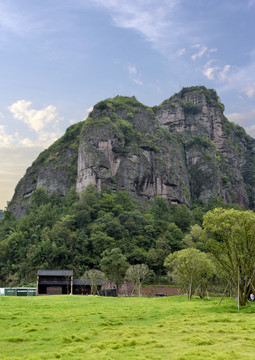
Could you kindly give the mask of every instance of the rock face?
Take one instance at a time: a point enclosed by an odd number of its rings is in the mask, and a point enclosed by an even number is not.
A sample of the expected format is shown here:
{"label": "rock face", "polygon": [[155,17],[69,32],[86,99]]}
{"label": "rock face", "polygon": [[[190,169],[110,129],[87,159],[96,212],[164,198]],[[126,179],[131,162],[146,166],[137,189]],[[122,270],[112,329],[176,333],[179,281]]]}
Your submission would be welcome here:
{"label": "rock face", "polygon": [[[103,183],[117,190],[124,189],[133,195],[148,199],[159,195],[165,197],[173,202],[184,203],[189,203],[189,191],[184,190],[189,188],[189,184],[182,149],[174,137],[160,126],[156,117],[152,110],[144,106],[131,98],[119,98],[112,102],[110,100],[96,105],[90,117],[85,124],[81,135],[78,160],[77,190],[79,194],[88,184],[94,184],[100,190]],[[105,105],[104,111],[100,111],[103,105]],[[117,100],[118,106],[114,106]]]}
{"label": "rock face", "polygon": [[105,184],[116,190],[124,189],[130,193],[132,197],[147,200],[153,199],[157,195],[165,197],[170,203],[191,205],[192,201],[200,199],[206,202],[212,197],[221,197],[226,202],[238,203],[246,208],[253,208],[255,196],[255,140],[248,136],[242,128],[228,121],[223,114],[224,108],[214,90],[209,90],[204,87],[185,88],[157,107],[149,108],[140,103],[133,97],[117,97],[100,102],[94,108],[87,120],[69,128],[65,135],[39,156],[18,185],[9,207],[18,217],[22,216],[29,203],[29,199],[34,190],[42,186],[50,193],[56,191],[64,196],[75,183],[77,192],[80,193],[91,183],[99,189]]}
{"label": "rock face", "polygon": [[25,214],[26,210],[30,203],[30,198],[34,191],[41,187],[45,188],[48,195],[54,191],[64,196],[70,189],[75,184],[77,171],[77,163],[79,140],[80,132],[82,127],[82,123],[78,123],[68,128],[64,136],[58,140],[46,150],[42,152],[29,168],[28,168],[24,177],[20,180],[15,189],[14,195],[8,207],[13,212],[18,219]]}

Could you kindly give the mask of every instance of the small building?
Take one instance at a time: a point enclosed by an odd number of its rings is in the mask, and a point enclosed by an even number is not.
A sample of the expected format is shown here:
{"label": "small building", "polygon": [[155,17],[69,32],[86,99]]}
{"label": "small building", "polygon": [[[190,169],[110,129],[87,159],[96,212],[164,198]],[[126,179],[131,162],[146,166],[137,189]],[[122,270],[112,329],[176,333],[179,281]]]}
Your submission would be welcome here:
{"label": "small building", "polygon": [[[66,294],[87,295],[91,294],[91,279],[73,279],[73,270],[38,270],[37,275],[37,288],[36,295],[53,295]],[[97,279],[97,291],[101,290],[103,286],[103,281]]]}
{"label": "small building", "polygon": [[[73,294],[80,295],[87,295],[91,294],[91,280],[89,279],[74,279],[73,282]],[[102,289],[103,285],[103,281],[101,280],[97,280],[95,285],[97,286],[97,294],[99,294],[99,291]]]}
{"label": "small building", "polygon": [[73,294],[73,270],[38,270],[37,275],[37,292],[36,290],[37,295],[46,295],[67,294]]}

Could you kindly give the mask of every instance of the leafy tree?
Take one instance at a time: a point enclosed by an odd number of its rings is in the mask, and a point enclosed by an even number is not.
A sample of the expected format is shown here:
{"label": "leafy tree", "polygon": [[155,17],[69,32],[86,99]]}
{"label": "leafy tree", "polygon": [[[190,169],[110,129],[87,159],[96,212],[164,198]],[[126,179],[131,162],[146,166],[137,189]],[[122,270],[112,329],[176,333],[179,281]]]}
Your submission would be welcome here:
{"label": "leafy tree", "polygon": [[164,261],[164,260],[167,255],[171,252],[171,246],[169,244],[169,240],[165,237],[167,236],[161,235],[156,241],[156,249],[159,251],[161,259],[162,259],[162,266]]}
{"label": "leafy tree", "polygon": [[112,212],[115,206],[115,198],[114,194],[103,193],[101,198],[98,203],[100,210],[107,213],[108,212]]}
{"label": "leafy tree", "polygon": [[162,273],[162,269],[165,257],[162,257],[162,250],[160,249],[154,248],[150,248],[147,255],[147,263],[150,268],[154,271],[157,277]]}
{"label": "leafy tree", "polygon": [[168,239],[168,243],[171,248],[171,251],[174,252],[183,249],[184,245],[183,240],[183,235],[181,230],[175,223],[171,223],[169,224],[168,225],[165,233],[165,237]]}
{"label": "leafy tree", "polygon": [[190,210],[183,204],[182,205],[176,206],[173,212],[173,219],[175,223],[183,232],[187,232],[188,231],[192,221],[192,214]]}
{"label": "leafy tree", "polygon": [[206,251],[206,247],[205,242],[206,242],[207,234],[205,230],[200,226],[196,224],[191,227],[190,233],[185,236],[183,240],[183,241],[187,247],[191,247],[196,248],[202,251]]}
{"label": "leafy tree", "polygon": [[99,283],[104,280],[105,276],[103,272],[99,270],[95,269],[91,269],[84,272],[83,278],[87,279],[91,281],[91,295],[96,295]]}
{"label": "leafy tree", "polygon": [[100,262],[100,266],[102,270],[105,274],[109,280],[109,281],[114,283],[115,284],[117,289],[117,293],[118,293],[119,287],[123,284],[126,271],[129,266],[129,265],[125,256],[124,256],[119,248],[115,248],[111,250],[107,250],[103,252],[101,261]]}
{"label": "leafy tree", "polygon": [[34,209],[41,206],[41,205],[45,205],[49,203],[50,201],[50,199],[46,192],[45,188],[41,187],[42,188],[39,188],[35,191],[33,193],[31,199],[31,204],[29,208],[28,209],[29,212]]}
{"label": "leafy tree", "polygon": [[137,296],[141,296],[141,288],[142,284],[145,280],[149,273],[149,269],[147,265],[143,264],[137,264],[129,267],[126,272],[126,276],[125,277],[127,281],[131,282],[133,286],[133,289],[132,294],[135,290]]}
{"label": "leafy tree", "polygon": [[203,217],[205,213],[205,208],[202,202],[197,201],[192,204],[193,206],[191,213],[192,215],[193,220],[192,222],[193,224],[197,224],[201,226],[202,226],[203,218]]}
{"label": "leafy tree", "polygon": [[93,252],[93,256],[96,258],[101,258],[101,254],[106,250],[110,250],[116,247],[116,242],[114,238],[109,236],[104,232],[100,231],[98,231],[93,233],[92,233],[90,237],[92,245]]}
{"label": "leafy tree", "polygon": [[134,204],[131,199],[129,195],[126,191],[122,190],[117,193],[116,200],[117,205],[121,205],[124,211],[133,211],[134,209]]}
{"label": "leafy tree", "polygon": [[197,289],[200,289],[203,294],[206,291],[208,284],[214,273],[214,267],[213,263],[207,254],[199,251],[198,249],[188,248],[174,253],[169,255],[166,259],[164,264],[166,268],[170,271],[173,278],[177,283],[180,287],[183,293],[187,293],[189,301],[191,299]]}
{"label": "leafy tree", "polygon": [[137,264],[142,262],[146,262],[147,260],[147,251],[142,247],[140,247],[135,245],[133,246],[132,246],[129,252],[125,253],[130,264]]}
{"label": "leafy tree", "polygon": [[[98,202],[100,199],[100,195],[97,189],[92,185],[88,185],[84,191],[82,192],[80,202],[79,200],[78,206],[88,211],[91,218],[93,220],[97,218],[97,214],[99,209],[98,206]],[[76,205],[75,203],[74,206]]]}
{"label": "leafy tree", "polygon": [[160,196],[156,196],[154,200],[153,201],[151,208],[151,212],[155,219],[160,220],[167,221],[171,221],[171,216],[170,209],[166,200],[166,199]]}
{"label": "leafy tree", "polygon": [[214,256],[218,263],[226,273],[232,286],[237,290],[238,296],[238,306],[245,306],[247,301],[251,286],[254,284],[255,272],[254,268],[255,250],[255,213],[251,211],[244,211],[229,209],[216,208],[205,215],[203,225],[208,235],[206,242],[207,247]]}
{"label": "leafy tree", "polygon": [[16,230],[17,226],[17,222],[13,213],[9,210],[5,210],[3,219],[0,222],[0,241],[11,232],[13,232]]}
{"label": "leafy tree", "polygon": [[13,264],[17,264],[18,263],[24,259],[26,249],[25,248],[25,241],[24,234],[20,231],[16,232],[12,232],[7,238],[8,246],[7,253],[7,257]]}
{"label": "leafy tree", "polygon": [[128,230],[130,236],[143,235],[145,230],[144,229],[145,225],[147,225],[147,221],[145,217],[138,211],[132,211],[128,212],[126,211],[121,214],[118,217],[121,224],[126,230]]}

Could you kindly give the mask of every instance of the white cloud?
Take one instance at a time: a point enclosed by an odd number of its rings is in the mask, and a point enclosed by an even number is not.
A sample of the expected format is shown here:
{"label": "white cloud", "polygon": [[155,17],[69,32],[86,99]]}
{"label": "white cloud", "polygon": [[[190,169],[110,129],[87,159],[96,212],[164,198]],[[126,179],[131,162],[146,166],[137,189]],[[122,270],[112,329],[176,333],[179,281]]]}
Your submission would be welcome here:
{"label": "white cloud", "polygon": [[245,113],[234,113],[226,114],[226,116],[229,120],[239,124],[239,125],[244,126],[245,126],[255,119],[255,110],[253,110],[253,111]]}
{"label": "white cloud", "polygon": [[26,138],[18,138],[18,146],[22,145],[23,146],[27,148],[39,148],[44,149],[48,147],[61,136],[61,133],[59,132],[47,132],[41,131],[36,139]]}
{"label": "white cloud", "polygon": [[25,173],[26,170],[36,158],[42,150],[42,148],[34,147],[30,147],[18,146],[16,147],[12,147],[0,148],[0,190],[0,209],[4,209],[7,201],[10,201],[15,187],[20,179]]}
{"label": "white cloud", "polygon": [[255,127],[254,123],[255,119],[255,110],[252,110],[252,111],[244,113],[234,113],[226,114],[226,117],[231,121],[238,124],[243,127],[249,135],[255,138]]}
{"label": "white cloud", "polygon": [[8,135],[5,130],[5,127],[2,125],[0,125],[0,148],[7,148],[11,146],[13,144],[14,138],[12,135]]}
{"label": "white cloud", "polygon": [[140,80],[133,78],[132,80],[138,85],[142,86],[143,84],[144,83]]}
{"label": "white cloud", "polygon": [[196,59],[201,57],[207,52],[208,48],[207,46],[199,44],[197,44],[193,46],[193,48],[197,48],[199,50],[196,53],[191,56],[192,60],[195,61]]}
{"label": "white cloud", "polygon": [[[35,133],[28,137],[29,136],[23,137],[17,130],[15,133],[9,134],[5,127],[2,125],[0,125],[0,149],[33,148],[44,149],[49,146],[62,135],[62,131],[55,125],[58,123],[56,108],[51,105],[40,110],[31,109],[31,102],[20,100],[8,107],[9,111],[13,114],[14,119],[17,119],[27,124]],[[4,117],[0,112],[0,118],[4,118]]]}
{"label": "white cloud", "polygon": [[246,65],[242,67],[232,66],[231,67],[231,71],[229,71],[230,75],[229,76],[229,81],[225,90],[233,89],[239,93],[246,94],[244,95],[251,99],[255,98],[255,53],[254,51],[250,53],[250,62]]}
{"label": "white cloud", "polygon": [[138,85],[142,86],[143,84],[143,83],[141,79],[141,73],[138,72],[135,65],[129,64],[126,67],[125,65],[126,70],[127,70],[130,77],[132,81],[136,83]]}
{"label": "white cloud", "polygon": [[[175,13],[182,1],[180,0],[161,0],[160,4],[151,0],[146,1],[142,0],[90,0],[90,4],[93,6],[98,6],[109,11],[114,22],[115,26],[128,29],[134,30],[140,33],[145,39],[151,43],[154,48],[164,53],[168,53],[168,50],[172,43],[178,44],[179,35],[184,33],[184,24],[181,26],[176,26],[175,21]],[[172,37],[168,37],[170,33]]]}
{"label": "white cloud", "polygon": [[228,74],[231,68],[232,67],[228,64],[226,64],[223,68],[219,66],[215,65],[214,66],[215,60],[209,60],[204,66],[202,72],[207,79],[210,80],[214,80],[222,82],[231,81],[231,77],[228,77]]}
{"label": "white cloud", "polygon": [[253,98],[255,94],[255,82],[250,82],[252,83],[248,83],[244,89],[241,91],[244,93],[250,98]]}
{"label": "white cloud", "polygon": [[185,48],[181,48],[183,49],[178,50],[177,55],[180,56],[184,55],[186,53],[186,49]]}
{"label": "white cloud", "polygon": [[204,66],[203,73],[206,77],[206,78],[210,80],[214,80],[215,78],[215,73],[218,69],[218,67],[216,66],[212,66],[213,60],[211,60],[207,62]]}
{"label": "white cloud", "polygon": [[245,129],[247,133],[255,139],[255,125],[251,125],[250,127],[246,127]]}
{"label": "white cloud", "polygon": [[85,118],[86,119],[90,113],[90,111],[91,113],[93,109],[93,105],[92,107],[85,109],[84,119]]}
{"label": "white cloud", "polygon": [[135,75],[137,72],[136,67],[133,65],[128,65],[127,68],[130,75]]}
{"label": "white cloud", "polygon": [[40,20],[36,21],[34,16],[31,16],[28,11],[18,11],[16,8],[14,3],[5,1],[0,1],[0,15],[1,13],[0,20],[1,38],[2,42],[5,39],[3,34],[7,35],[13,35],[19,38],[26,36],[30,33],[32,36],[37,30],[41,30],[46,27],[44,21]]}
{"label": "white cloud", "polygon": [[58,115],[55,106],[50,105],[40,110],[36,110],[30,108],[32,104],[30,101],[20,100],[8,107],[9,111],[13,114],[14,118],[22,121],[28,125],[32,129],[37,132],[40,132],[47,124],[57,120]]}
{"label": "white cloud", "polygon": [[218,75],[220,80],[223,81],[227,80],[227,75],[231,67],[230,65],[225,65],[223,69],[220,71]]}

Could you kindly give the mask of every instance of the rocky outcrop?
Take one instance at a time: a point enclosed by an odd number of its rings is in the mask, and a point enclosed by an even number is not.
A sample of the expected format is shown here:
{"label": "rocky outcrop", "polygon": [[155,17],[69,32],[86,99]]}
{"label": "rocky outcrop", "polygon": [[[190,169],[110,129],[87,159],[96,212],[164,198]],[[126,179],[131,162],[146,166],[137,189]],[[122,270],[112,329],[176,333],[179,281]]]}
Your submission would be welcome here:
{"label": "rocky outcrop", "polygon": [[199,198],[207,202],[211,196],[220,196],[227,202],[238,203],[246,208],[250,206],[254,198],[249,198],[246,184],[248,180],[244,175],[244,167],[247,162],[247,157],[250,146],[254,148],[254,140],[247,135],[242,128],[229,122],[223,115],[224,107],[220,102],[215,90],[208,90],[203,87],[193,87],[191,88],[186,88],[163,103],[158,112],[159,123],[171,132],[179,135],[182,139],[184,145],[187,168],[190,180],[191,198],[193,200]]}
{"label": "rocky outcrop", "polygon": [[32,166],[27,169],[26,173],[16,186],[14,195],[8,207],[15,215],[18,218],[22,217],[26,212],[27,207],[30,205],[30,199],[33,192],[39,188],[44,187],[47,193],[49,194],[55,191],[63,196],[65,196],[70,189],[75,184],[77,171],[77,166],[78,148],[80,132],[82,127],[82,123],[78,123],[68,128],[64,136],[58,140],[51,146],[47,150],[43,151],[33,163]]}
{"label": "rocky outcrop", "polygon": [[78,164],[77,191],[81,193],[88,184],[94,184],[100,191],[102,184],[108,185],[116,190],[125,189],[134,197],[140,197],[146,199],[153,198],[158,195],[167,198],[169,202],[190,204],[189,191],[189,183],[181,145],[167,132],[160,126],[154,113],[134,99],[126,98],[118,98],[118,107],[110,101],[104,102],[103,114],[98,110],[103,104],[96,106],[90,117],[84,125],[80,141]]}
{"label": "rocky outcrop", "polygon": [[18,217],[22,216],[29,203],[29,199],[34,190],[42,186],[50,193],[55,191],[63,195],[75,184],[79,194],[91,183],[100,190],[104,183],[115,190],[125,189],[134,198],[149,200],[158,195],[166,198],[171,203],[191,205],[192,201],[198,199],[206,202],[212,197],[220,197],[227,202],[237,203],[247,208],[253,208],[255,196],[255,140],[248,136],[242,128],[228,121],[223,114],[224,108],[214,90],[209,90],[204,87],[185,88],[158,106],[151,108],[145,106],[132,97],[117,97],[97,103],[86,121],[69,128],[64,136],[39,156],[18,185],[9,207]]}

